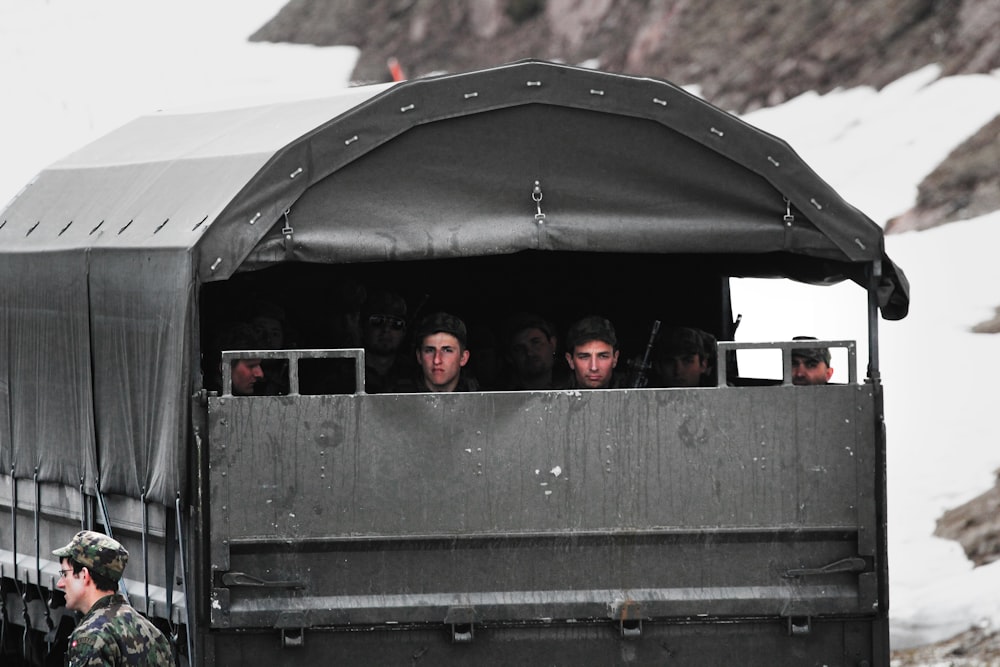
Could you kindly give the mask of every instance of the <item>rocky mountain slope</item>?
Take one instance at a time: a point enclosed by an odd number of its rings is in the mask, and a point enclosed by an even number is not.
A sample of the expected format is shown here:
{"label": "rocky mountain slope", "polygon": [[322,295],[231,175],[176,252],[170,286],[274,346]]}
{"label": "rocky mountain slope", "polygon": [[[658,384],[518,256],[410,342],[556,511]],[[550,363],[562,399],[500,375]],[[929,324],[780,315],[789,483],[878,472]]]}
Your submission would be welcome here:
{"label": "rocky mountain slope", "polygon": [[[436,0],[292,0],[250,39],[261,41],[358,46],[361,52],[353,77],[360,82],[388,80],[387,59],[397,57],[410,79],[441,71],[462,71],[530,57],[585,64],[610,71],[664,78],[682,85],[697,84],[706,100],[737,113],[777,104],[809,90],[825,92],[835,88],[865,85],[880,87],[928,63],[940,63],[943,75],[987,72],[1000,67],[1000,0],[813,0],[797,2],[742,0],[691,1],[687,0],[480,0],[466,3]],[[1000,207],[999,118],[957,150],[922,186],[917,207],[887,224],[890,232],[922,229],[948,221],[969,218]]]}

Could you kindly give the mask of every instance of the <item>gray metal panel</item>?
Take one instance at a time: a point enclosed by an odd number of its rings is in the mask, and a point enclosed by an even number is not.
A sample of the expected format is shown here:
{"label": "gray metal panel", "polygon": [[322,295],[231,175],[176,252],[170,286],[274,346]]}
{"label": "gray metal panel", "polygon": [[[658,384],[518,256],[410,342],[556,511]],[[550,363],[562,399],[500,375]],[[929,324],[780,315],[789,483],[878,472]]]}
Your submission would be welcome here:
{"label": "gray metal panel", "polygon": [[563,667],[628,665],[702,667],[778,667],[795,666],[854,667],[885,664],[874,657],[871,625],[866,622],[813,622],[807,636],[789,634],[786,621],[720,623],[691,619],[684,623],[668,624],[643,623],[641,637],[628,639],[622,637],[617,623],[538,624],[530,627],[477,627],[472,642],[454,643],[441,627],[409,628],[403,633],[394,628],[366,632],[348,631],[338,632],[304,631],[301,646],[281,648],[277,631],[213,633],[210,638],[214,651],[210,664],[217,666],[328,664],[334,655],[339,664],[394,666],[432,665],[438,667],[537,665]]}
{"label": "gray metal panel", "polygon": [[854,571],[792,576],[793,569],[818,568],[859,555],[858,532],[875,522],[874,501],[859,494],[859,471],[872,468],[874,430],[842,415],[870,418],[871,389],[864,386],[827,386],[479,394],[210,398],[212,566],[217,572],[213,626],[272,625],[283,607],[305,608],[312,624],[441,621],[450,607],[470,605],[491,619],[614,616],[616,605],[632,599],[650,615],[715,614],[870,613],[872,600]]}

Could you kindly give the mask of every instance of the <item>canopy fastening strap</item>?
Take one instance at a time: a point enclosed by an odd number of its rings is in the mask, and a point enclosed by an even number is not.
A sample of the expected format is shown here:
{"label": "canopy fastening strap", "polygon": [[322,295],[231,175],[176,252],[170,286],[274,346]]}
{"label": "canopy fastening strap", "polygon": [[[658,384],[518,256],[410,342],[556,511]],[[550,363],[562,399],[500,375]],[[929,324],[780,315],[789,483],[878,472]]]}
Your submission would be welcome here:
{"label": "canopy fastening strap", "polygon": [[294,250],[293,237],[294,231],[290,223],[289,214],[290,216],[290,208],[286,208],[283,214],[285,222],[281,232],[284,240],[284,244],[286,259],[292,260],[293,256],[293,248]]}
{"label": "canopy fastening strap", "polygon": [[787,248],[791,246],[792,242],[792,237],[795,218],[791,208],[791,203],[789,197],[782,197],[785,204],[785,213],[783,217],[784,246]]}

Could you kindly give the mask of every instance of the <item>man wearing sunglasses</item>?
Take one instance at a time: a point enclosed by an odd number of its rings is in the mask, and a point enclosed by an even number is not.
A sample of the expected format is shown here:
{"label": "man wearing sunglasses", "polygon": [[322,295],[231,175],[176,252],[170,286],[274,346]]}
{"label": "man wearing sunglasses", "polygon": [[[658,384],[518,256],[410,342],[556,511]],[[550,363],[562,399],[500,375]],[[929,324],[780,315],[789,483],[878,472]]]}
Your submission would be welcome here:
{"label": "man wearing sunglasses", "polygon": [[67,608],[84,615],[69,637],[66,657],[69,665],[76,667],[120,666],[129,665],[174,666],[170,643],[155,626],[131,607],[117,591],[128,559],[128,551],[114,539],[94,531],[81,531],[64,547],[53,551],[61,563],[60,578],[56,585],[64,593]]}
{"label": "man wearing sunglasses", "polygon": [[409,375],[412,370],[412,362],[401,356],[400,351],[406,335],[406,321],[407,307],[403,298],[397,294],[386,291],[378,291],[368,296],[361,308],[361,320],[362,344],[365,350],[365,392],[371,394],[393,392],[397,391],[401,377]]}

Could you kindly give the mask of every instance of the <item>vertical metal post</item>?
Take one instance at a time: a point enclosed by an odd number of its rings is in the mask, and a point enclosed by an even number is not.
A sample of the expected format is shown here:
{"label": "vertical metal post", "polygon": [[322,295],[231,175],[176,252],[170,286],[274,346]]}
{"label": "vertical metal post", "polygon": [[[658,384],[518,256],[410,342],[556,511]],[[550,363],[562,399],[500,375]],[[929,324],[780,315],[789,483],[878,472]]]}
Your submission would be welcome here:
{"label": "vertical metal post", "polygon": [[41,563],[40,553],[41,549],[40,538],[40,490],[37,466],[33,474],[34,492],[34,528],[35,564],[36,568],[35,577],[35,586],[39,599],[43,602],[46,626],[46,641],[49,653],[51,651],[51,643],[52,632],[55,626],[51,616],[48,599],[42,588]]}
{"label": "vertical metal post", "polygon": [[878,291],[882,276],[881,260],[874,260],[870,266],[868,280],[868,321],[869,353],[868,376],[869,380],[875,383],[880,382],[878,322],[879,312]]}
{"label": "vertical metal post", "polygon": [[186,565],[186,558],[180,493],[178,493],[175,502],[175,510],[178,547],[181,560],[181,570],[182,592],[185,600],[186,622],[186,637],[189,665],[197,664],[193,649],[193,632],[194,626],[192,622],[193,605],[191,600],[188,596],[187,583],[189,571]]}
{"label": "vertical metal post", "polygon": [[[108,536],[114,539],[113,531],[108,510],[99,486],[95,490],[100,508],[103,517],[105,529]],[[124,576],[119,581],[119,588],[121,593],[127,602],[131,605]]]}
{"label": "vertical metal post", "polygon": [[148,542],[147,538],[148,530],[148,507],[146,501],[146,487],[143,485],[140,496],[140,501],[142,509],[142,543],[143,575],[145,602],[145,615],[149,617],[150,611],[149,572]]}

